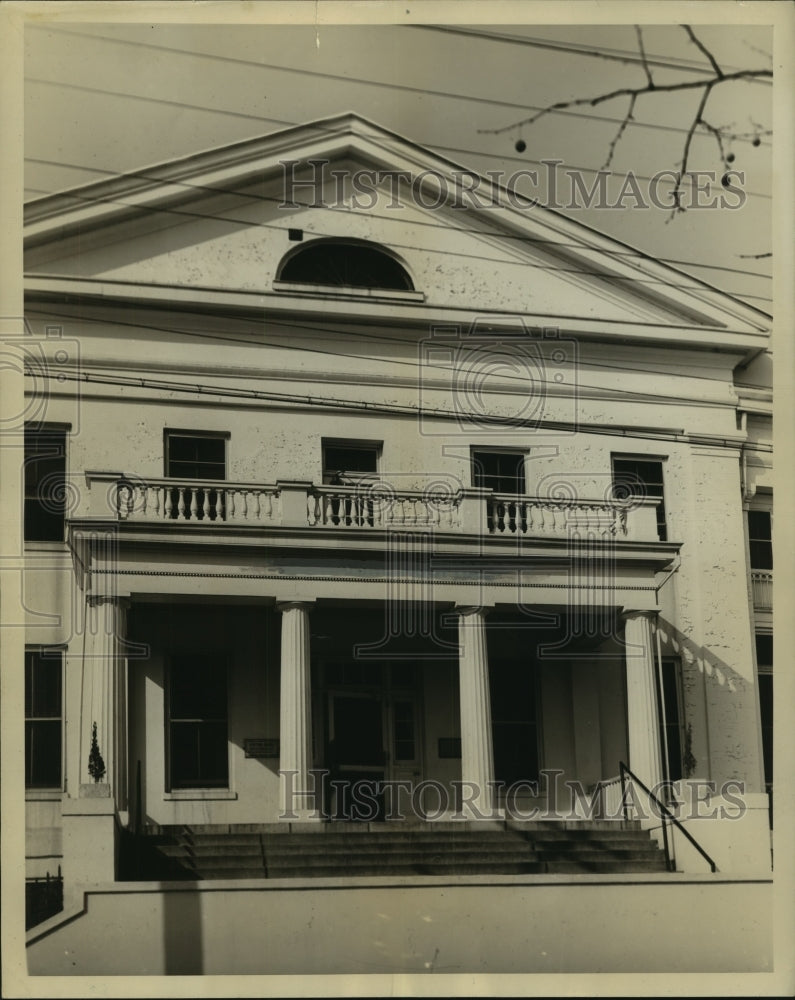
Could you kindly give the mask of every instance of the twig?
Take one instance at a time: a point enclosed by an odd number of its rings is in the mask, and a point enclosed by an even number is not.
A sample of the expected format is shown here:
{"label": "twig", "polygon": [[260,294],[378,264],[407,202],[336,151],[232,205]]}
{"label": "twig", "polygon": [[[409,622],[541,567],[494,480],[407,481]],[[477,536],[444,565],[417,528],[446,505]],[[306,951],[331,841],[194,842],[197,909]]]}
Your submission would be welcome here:
{"label": "twig", "polygon": [[687,172],[688,162],[692,140],[695,132],[702,120],[703,113],[715,82],[705,87],[696,113],[686,136],[681,164],[681,168],[678,179],[673,191],[673,204],[672,215],[683,210],[681,204],[682,182]]}
{"label": "twig", "polygon": [[724,74],[712,54],[696,36],[692,29],[689,25],[681,25],[691,40],[705,56],[709,61],[715,73],[718,78],[723,78]]}
{"label": "twig", "polygon": [[658,94],[676,92],[686,90],[710,89],[717,84],[736,80],[772,77],[772,70],[763,70],[744,70],[707,80],[689,81],[672,84],[637,87],[626,87],[593,97],[573,99],[569,101],[557,102],[542,109],[530,117],[493,129],[479,129],[478,134],[502,134],[522,126],[533,124],[546,114],[576,106],[595,106],[622,96],[637,97],[650,93]]}
{"label": "twig", "polygon": [[766,253],[754,254],[737,254],[736,256],[740,258],[747,259],[758,259],[771,258],[774,254],[771,252],[764,252]]}
{"label": "twig", "polygon": [[637,24],[635,27],[642,64],[648,81],[648,89],[651,90],[655,89],[655,86],[647,59],[644,46],[641,27]]}
{"label": "twig", "polygon": [[634,120],[633,113],[637,95],[632,95],[627,112],[609,146],[607,158],[600,171],[606,170],[610,167],[616,147],[628,125],[630,121]]}

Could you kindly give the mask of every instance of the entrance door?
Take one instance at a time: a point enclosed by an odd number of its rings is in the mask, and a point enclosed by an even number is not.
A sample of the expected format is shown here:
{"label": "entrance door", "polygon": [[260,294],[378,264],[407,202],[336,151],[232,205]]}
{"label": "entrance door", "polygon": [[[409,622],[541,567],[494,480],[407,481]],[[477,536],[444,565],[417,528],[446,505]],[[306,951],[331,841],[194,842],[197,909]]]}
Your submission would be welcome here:
{"label": "entrance door", "polygon": [[384,703],[380,695],[369,693],[346,693],[329,693],[329,738],[328,757],[331,785],[329,806],[333,818],[364,821],[384,819],[384,797],[382,786],[384,780],[387,757],[384,739]]}

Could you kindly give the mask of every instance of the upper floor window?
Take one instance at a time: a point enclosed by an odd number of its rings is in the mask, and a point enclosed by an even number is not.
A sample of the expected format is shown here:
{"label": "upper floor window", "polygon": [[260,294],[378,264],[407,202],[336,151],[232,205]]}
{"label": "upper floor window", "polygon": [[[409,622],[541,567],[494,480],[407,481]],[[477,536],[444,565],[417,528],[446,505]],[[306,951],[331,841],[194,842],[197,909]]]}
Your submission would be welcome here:
{"label": "upper floor window", "polygon": [[342,441],[323,441],[323,483],[329,485],[352,485],[363,479],[375,479],[378,473],[378,460],[381,447],[380,442]]}
{"label": "upper floor window", "polygon": [[165,441],[165,453],[166,477],[173,478],[222,480],[226,478],[226,436],[222,434],[201,432],[167,431]]}
{"label": "upper floor window", "polygon": [[25,431],[24,484],[24,539],[30,541],[63,541],[64,533],[66,487],[66,433],[64,429],[46,425]]}
{"label": "upper floor window", "polygon": [[25,788],[60,788],[62,783],[62,652],[58,650],[27,649],[25,656]]}
{"label": "upper floor window", "polygon": [[773,570],[772,527],[772,516],[770,510],[748,510],[748,524],[750,563],[752,569]]}
{"label": "upper floor window", "polygon": [[331,239],[314,241],[290,253],[281,265],[278,276],[280,281],[342,287],[366,288],[405,291],[413,291],[414,287],[411,279],[404,267],[389,253],[377,245],[365,242]]}
{"label": "upper floor window", "polygon": [[224,490],[220,489],[205,489],[191,481],[221,481],[226,479],[226,457],[227,435],[223,433],[211,432],[165,431],[165,474],[168,478],[189,481],[171,488],[166,499],[166,515],[173,520],[224,520],[226,515]]}
{"label": "upper floor window", "polygon": [[519,452],[482,450],[472,450],[472,481],[474,487],[490,488],[497,494],[521,495],[525,493],[524,454]]}
{"label": "upper floor window", "polygon": [[661,541],[667,541],[667,532],[663,476],[663,460],[657,459],[626,457],[613,457],[613,482],[616,495],[628,499],[633,497],[657,500],[656,514],[658,537]]}

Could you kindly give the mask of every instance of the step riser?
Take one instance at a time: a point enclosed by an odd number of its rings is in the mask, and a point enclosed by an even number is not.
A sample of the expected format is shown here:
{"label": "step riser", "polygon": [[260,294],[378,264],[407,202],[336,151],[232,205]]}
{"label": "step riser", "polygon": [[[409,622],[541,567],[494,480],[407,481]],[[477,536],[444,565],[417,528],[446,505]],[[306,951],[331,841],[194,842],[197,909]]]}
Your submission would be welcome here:
{"label": "step riser", "polygon": [[609,827],[597,824],[571,828],[561,827],[482,829],[445,824],[445,828],[380,826],[375,830],[349,823],[299,832],[278,827],[259,832],[232,828],[228,834],[213,828],[180,828],[170,837],[145,838],[163,867],[187,879],[241,879],[399,875],[544,874],[666,872],[665,858],[648,832],[622,825]]}

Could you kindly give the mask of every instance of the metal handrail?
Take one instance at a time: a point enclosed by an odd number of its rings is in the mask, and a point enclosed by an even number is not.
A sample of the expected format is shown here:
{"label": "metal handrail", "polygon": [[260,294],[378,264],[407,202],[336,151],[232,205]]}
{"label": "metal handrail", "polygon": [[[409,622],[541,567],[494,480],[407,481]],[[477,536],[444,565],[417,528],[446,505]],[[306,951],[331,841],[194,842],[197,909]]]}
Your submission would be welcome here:
{"label": "metal handrail", "polygon": [[631,770],[624,762],[620,760],[619,765],[622,788],[622,797],[625,819],[629,819],[625,791],[626,774],[636,782],[658,806],[661,812],[662,825],[666,863],[670,871],[672,862],[668,840],[667,828],[665,818],[674,824],[708,863],[713,874],[718,871],[717,865],[679,820],[665,805]]}

